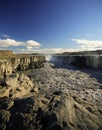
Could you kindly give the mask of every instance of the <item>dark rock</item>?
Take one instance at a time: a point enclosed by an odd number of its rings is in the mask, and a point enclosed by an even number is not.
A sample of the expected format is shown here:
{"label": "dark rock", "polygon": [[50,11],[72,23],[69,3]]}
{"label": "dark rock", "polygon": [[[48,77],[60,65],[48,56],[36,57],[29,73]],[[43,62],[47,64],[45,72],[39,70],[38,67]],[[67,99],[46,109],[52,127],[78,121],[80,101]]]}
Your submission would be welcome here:
{"label": "dark rock", "polygon": [[54,127],[58,120],[57,121],[57,117],[56,114],[52,112],[48,112],[47,114],[46,112],[42,118],[42,122],[43,126],[41,130],[45,130],[52,129]]}
{"label": "dark rock", "polygon": [[7,130],[8,124],[10,120],[10,112],[2,109],[1,111],[0,109],[0,130]]}
{"label": "dark rock", "polygon": [[57,91],[52,94],[58,95],[61,95],[62,93],[62,91]]}
{"label": "dark rock", "polygon": [[23,113],[17,113],[11,116],[10,124],[11,124],[9,127],[10,130],[34,130],[34,128],[33,123],[31,123],[34,117],[32,116],[34,115]]}
{"label": "dark rock", "polygon": [[[33,112],[34,100],[34,98],[30,97],[29,98],[21,99],[16,99],[14,102],[14,106],[12,110],[15,112],[16,110],[16,112],[29,113]],[[22,108],[23,108],[23,109],[22,110]]]}
{"label": "dark rock", "polygon": [[7,98],[4,97],[0,99],[0,109],[2,109],[9,110],[12,106],[13,108],[14,102],[12,99],[5,97]]}
{"label": "dark rock", "polygon": [[44,66],[43,64],[44,63],[40,61],[38,62],[31,62],[29,65],[29,69],[33,69],[40,68]]}
{"label": "dark rock", "polygon": [[[90,55],[90,53],[85,55],[83,54],[79,54],[81,53],[74,55],[67,54],[69,55],[62,55],[64,54],[58,55],[54,55],[52,58],[51,62],[54,63],[55,67],[56,65],[56,69],[57,67],[64,68],[68,68],[69,66],[72,67],[69,65],[73,65],[79,67],[87,68],[102,69],[102,55],[97,54],[93,55]],[[55,59],[54,61],[52,60]]]}
{"label": "dark rock", "polygon": [[86,57],[82,56],[73,56],[73,60],[72,60],[71,64],[74,65],[81,67],[87,67]]}

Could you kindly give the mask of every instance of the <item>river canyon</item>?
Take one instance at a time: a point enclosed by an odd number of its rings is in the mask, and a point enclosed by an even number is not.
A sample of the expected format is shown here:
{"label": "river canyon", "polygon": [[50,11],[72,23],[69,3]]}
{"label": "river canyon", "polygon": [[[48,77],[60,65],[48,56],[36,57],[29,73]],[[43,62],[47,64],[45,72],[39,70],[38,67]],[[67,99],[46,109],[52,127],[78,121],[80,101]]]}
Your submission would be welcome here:
{"label": "river canyon", "polygon": [[42,55],[38,56],[33,55],[25,57],[17,58],[1,62],[1,66],[0,72],[1,76],[0,83],[0,130],[58,130],[101,130],[102,128],[102,69],[102,64],[101,66],[102,60],[101,55],[94,55],[90,56],[82,55],[61,55]]}

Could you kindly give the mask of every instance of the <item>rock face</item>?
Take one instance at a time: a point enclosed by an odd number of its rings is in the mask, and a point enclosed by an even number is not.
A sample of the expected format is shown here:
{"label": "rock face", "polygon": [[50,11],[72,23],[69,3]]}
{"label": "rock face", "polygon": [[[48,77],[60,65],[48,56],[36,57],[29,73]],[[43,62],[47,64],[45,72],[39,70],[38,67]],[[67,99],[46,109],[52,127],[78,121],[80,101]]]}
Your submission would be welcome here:
{"label": "rock face", "polygon": [[1,62],[0,65],[0,76],[5,77],[3,76],[8,75],[12,74],[13,69],[12,64],[10,61],[3,61],[5,62]]}
{"label": "rock face", "polygon": [[92,56],[88,55],[57,55],[53,56],[51,60],[52,62],[56,62],[56,65],[58,61],[59,63],[67,66],[67,65],[71,64],[79,67],[90,68],[98,69],[102,69],[102,55],[90,55]]}
{"label": "rock face", "polygon": [[0,75],[9,75],[13,73],[11,72],[15,72],[19,70],[25,70],[30,69],[39,68],[43,66],[43,62],[45,61],[45,57],[43,56],[30,56],[28,57],[24,56],[26,57],[16,58],[11,58],[10,60],[4,61],[0,63]]}
{"label": "rock face", "polygon": [[[90,74],[77,70],[71,70],[59,68],[54,68],[52,64],[48,63],[44,63],[44,67],[36,69],[29,70],[23,71],[18,72],[6,77],[1,83],[0,90],[0,130],[102,130],[102,88],[101,90],[102,82],[97,81],[96,77],[89,76]],[[102,77],[101,71],[98,76]]]}
{"label": "rock face", "polygon": [[87,67],[99,69],[102,69],[102,56],[96,55],[92,56],[74,56],[72,61],[71,64],[81,67]]}

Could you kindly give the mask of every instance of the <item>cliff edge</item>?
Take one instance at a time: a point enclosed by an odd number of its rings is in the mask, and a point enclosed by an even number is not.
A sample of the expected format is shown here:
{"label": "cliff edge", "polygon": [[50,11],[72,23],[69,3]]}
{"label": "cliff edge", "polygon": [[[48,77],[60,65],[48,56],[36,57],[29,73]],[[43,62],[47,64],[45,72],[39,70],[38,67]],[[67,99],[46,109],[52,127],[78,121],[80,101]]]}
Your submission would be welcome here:
{"label": "cliff edge", "polygon": [[1,53],[0,58],[1,56],[0,65],[0,76],[3,77],[1,76],[6,76],[18,71],[26,70],[31,69],[39,68],[43,66],[43,62],[45,61],[45,57],[41,55],[40,56],[38,55],[22,55],[24,56],[20,55],[16,55],[11,52],[13,51],[8,51],[8,50],[6,51],[0,51],[0,55]]}

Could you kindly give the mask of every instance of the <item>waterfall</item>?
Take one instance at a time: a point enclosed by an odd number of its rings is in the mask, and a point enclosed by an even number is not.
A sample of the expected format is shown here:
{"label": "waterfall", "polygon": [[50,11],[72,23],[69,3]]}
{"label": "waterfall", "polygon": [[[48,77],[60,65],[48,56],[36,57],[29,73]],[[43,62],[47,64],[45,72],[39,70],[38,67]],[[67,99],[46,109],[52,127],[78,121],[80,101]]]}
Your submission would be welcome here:
{"label": "waterfall", "polygon": [[96,68],[98,68],[99,62],[99,55],[95,55],[97,56],[94,56],[93,66]]}
{"label": "waterfall", "polygon": [[52,57],[52,55],[48,55],[50,54],[46,55],[48,54],[45,55],[46,61],[51,61]]}

